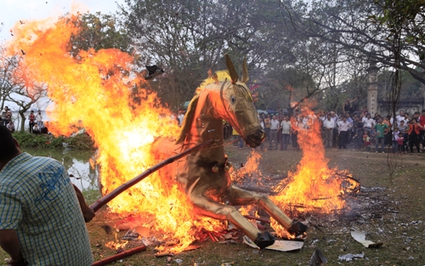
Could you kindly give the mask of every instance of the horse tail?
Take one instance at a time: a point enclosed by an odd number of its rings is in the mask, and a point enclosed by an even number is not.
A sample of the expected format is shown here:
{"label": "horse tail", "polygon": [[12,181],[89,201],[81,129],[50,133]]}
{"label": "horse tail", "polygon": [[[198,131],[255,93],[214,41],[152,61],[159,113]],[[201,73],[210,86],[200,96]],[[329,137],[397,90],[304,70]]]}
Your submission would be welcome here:
{"label": "horse tail", "polygon": [[180,144],[185,140],[187,132],[190,130],[193,120],[195,114],[195,110],[198,102],[199,97],[199,93],[197,96],[196,94],[189,104],[187,113],[186,114],[184,118],[184,120],[182,124],[182,129],[180,133],[180,135],[176,142],[176,144]]}

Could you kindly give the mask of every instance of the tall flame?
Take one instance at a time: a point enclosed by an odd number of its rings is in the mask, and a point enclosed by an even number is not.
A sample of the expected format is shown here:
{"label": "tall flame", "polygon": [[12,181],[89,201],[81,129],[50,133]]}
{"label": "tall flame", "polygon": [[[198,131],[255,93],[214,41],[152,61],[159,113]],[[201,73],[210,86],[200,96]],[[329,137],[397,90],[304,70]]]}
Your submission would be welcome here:
{"label": "tall flame", "polygon": [[[102,193],[106,194],[137,175],[156,163],[150,148],[155,139],[160,136],[172,138],[178,136],[179,130],[176,121],[171,119],[171,110],[157,106],[158,100],[155,93],[151,92],[149,85],[140,75],[132,70],[133,56],[115,49],[81,51],[75,58],[67,50],[71,35],[78,33],[74,16],[60,18],[54,25],[46,27],[45,22],[29,22],[14,29],[15,38],[8,46],[9,54],[16,54],[24,50],[25,54],[20,67],[25,70],[25,77],[28,86],[35,84],[46,87],[48,96],[53,102],[49,111],[50,120],[49,129],[54,135],[69,135],[83,128],[92,137],[98,150],[97,163],[101,165],[101,175]],[[216,229],[217,223],[207,219],[196,220],[184,196],[175,185],[166,184],[156,173],[120,195],[108,204],[110,211],[122,214],[139,214],[144,225],[154,231],[160,232],[164,239],[174,240],[177,244],[172,251],[179,252],[194,241],[197,228]],[[141,98],[142,104],[135,104],[133,98]],[[136,87],[142,88],[137,94],[133,93]]]}
{"label": "tall flame", "polygon": [[357,185],[354,180],[348,179],[348,184],[343,183],[340,175],[349,176],[348,171],[342,171],[335,168],[333,169],[328,167],[328,160],[325,156],[325,151],[321,135],[321,125],[315,115],[309,108],[304,107],[302,114],[307,123],[292,121],[298,134],[298,142],[302,151],[302,158],[300,162],[297,166],[297,172],[288,174],[288,179],[280,184],[281,191],[272,199],[283,209],[290,209],[291,205],[293,209],[297,209],[298,213],[309,212],[328,214],[346,208],[346,201],[342,195]]}

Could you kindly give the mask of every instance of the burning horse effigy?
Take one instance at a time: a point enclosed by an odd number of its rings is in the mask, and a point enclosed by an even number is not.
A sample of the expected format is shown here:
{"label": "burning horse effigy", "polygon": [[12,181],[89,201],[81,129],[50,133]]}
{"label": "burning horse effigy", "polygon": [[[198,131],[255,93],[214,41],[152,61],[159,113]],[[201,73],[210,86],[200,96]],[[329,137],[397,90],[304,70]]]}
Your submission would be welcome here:
{"label": "burning horse effigy", "polygon": [[306,231],[307,227],[299,222],[295,222],[285,214],[266,196],[241,189],[232,184],[229,172],[231,166],[224,151],[223,140],[222,119],[226,120],[240,135],[250,147],[254,148],[260,145],[266,136],[260,125],[257,113],[249,90],[245,84],[248,80],[246,61],[244,63],[241,81],[228,55],[226,55],[227,72],[222,71],[206,80],[197,90],[196,94],[190,103],[188,109],[177,144],[181,144],[184,150],[211,139],[215,141],[205,149],[196,151],[179,161],[176,176],[177,180],[187,194],[197,214],[203,215],[217,219],[228,220],[239,228],[262,249],[273,244],[275,239],[269,232],[262,232],[241,215],[233,205],[243,205],[256,204],[262,208],[291,234],[297,235]]}

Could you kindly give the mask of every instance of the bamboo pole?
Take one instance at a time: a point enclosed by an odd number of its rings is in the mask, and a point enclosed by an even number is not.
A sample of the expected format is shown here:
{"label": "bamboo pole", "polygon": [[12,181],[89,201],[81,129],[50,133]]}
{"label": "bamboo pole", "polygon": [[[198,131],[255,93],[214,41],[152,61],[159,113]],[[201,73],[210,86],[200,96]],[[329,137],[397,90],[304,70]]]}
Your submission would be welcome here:
{"label": "bamboo pole", "polygon": [[124,191],[137,183],[141,181],[148,176],[163,167],[191,153],[195,151],[213,143],[215,140],[211,139],[205,142],[204,142],[182,152],[163,161],[153,166],[134,178],[126,182],[115,189],[92,204],[90,207],[94,212],[98,211],[99,209],[120,194]]}
{"label": "bamboo pole", "polygon": [[145,245],[141,245],[141,246],[131,249],[127,251],[124,251],[110,257],[97,261],[92,264],[92,266],[101,266],[106,265],[121,259],[132,255],[142,251],[145,251],[147,247]]}

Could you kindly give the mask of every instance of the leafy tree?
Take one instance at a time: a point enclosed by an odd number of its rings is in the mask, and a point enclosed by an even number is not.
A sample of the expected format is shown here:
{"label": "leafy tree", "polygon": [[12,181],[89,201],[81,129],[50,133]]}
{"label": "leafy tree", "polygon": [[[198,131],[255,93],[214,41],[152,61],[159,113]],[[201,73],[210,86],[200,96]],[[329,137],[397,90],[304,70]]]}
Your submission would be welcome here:
{"label": "leafy tree", "polygon": [[[327,43],[333,43],[347,50],[356,51],[350,55],[361,58],[365,61],[372,57],[383,65],[408,71],[417,79],[425,84],[424,61],[417,59],[414,55],[421,57],[424,47],[420,40],[423,40],[424,25],[423,14],[423,1],[417,0],[406,1],[402,0],[393,1],[379,0],[364,0],[356,1],[344,0],[318,1],[312,0],[308,13],[302,14],[292,11],[293,16],[292,25],[301,33],[308,37],[317,38]],[[394,57],[394,49],[400,49],[400,58]],[[394,40],[395,33],[402,41],[399,45]],[[285,9],[290,10],[291,6],[285,4]],[[421,30],[421,34],[416,33]]]}
{"label": "leafy tree", "polygon": [[69,50],[73,56],[77,56],[80,50],[86,50],[93,49],[97,51],[101,49],[107,49],[114,48],[131,54],[133,51],[131,44],[131,40],[123,28],[119,27],[115,17],[111,15],[103,14],[97,12],[96,14],[86,13],[82,14],[78,13],[76,18],[71,21],[79,28],[79,32],[71,37],[69,45]]}
{"label": "leafy tree", "polygon": [[1,86],[0,88],[1,92],[2,108],[5,101],[13,102],[19,107],[20,125],[20,131],[24,131],[24,127],[26,119],[25,114],[39,99],[46,96],[46,89],[44,85],[32,83],[29,79],[26,78],[27,73],[25,69],[20,65],[21,55],[8,56],[3,52],[0,59],[1,69],[0,78]]}

